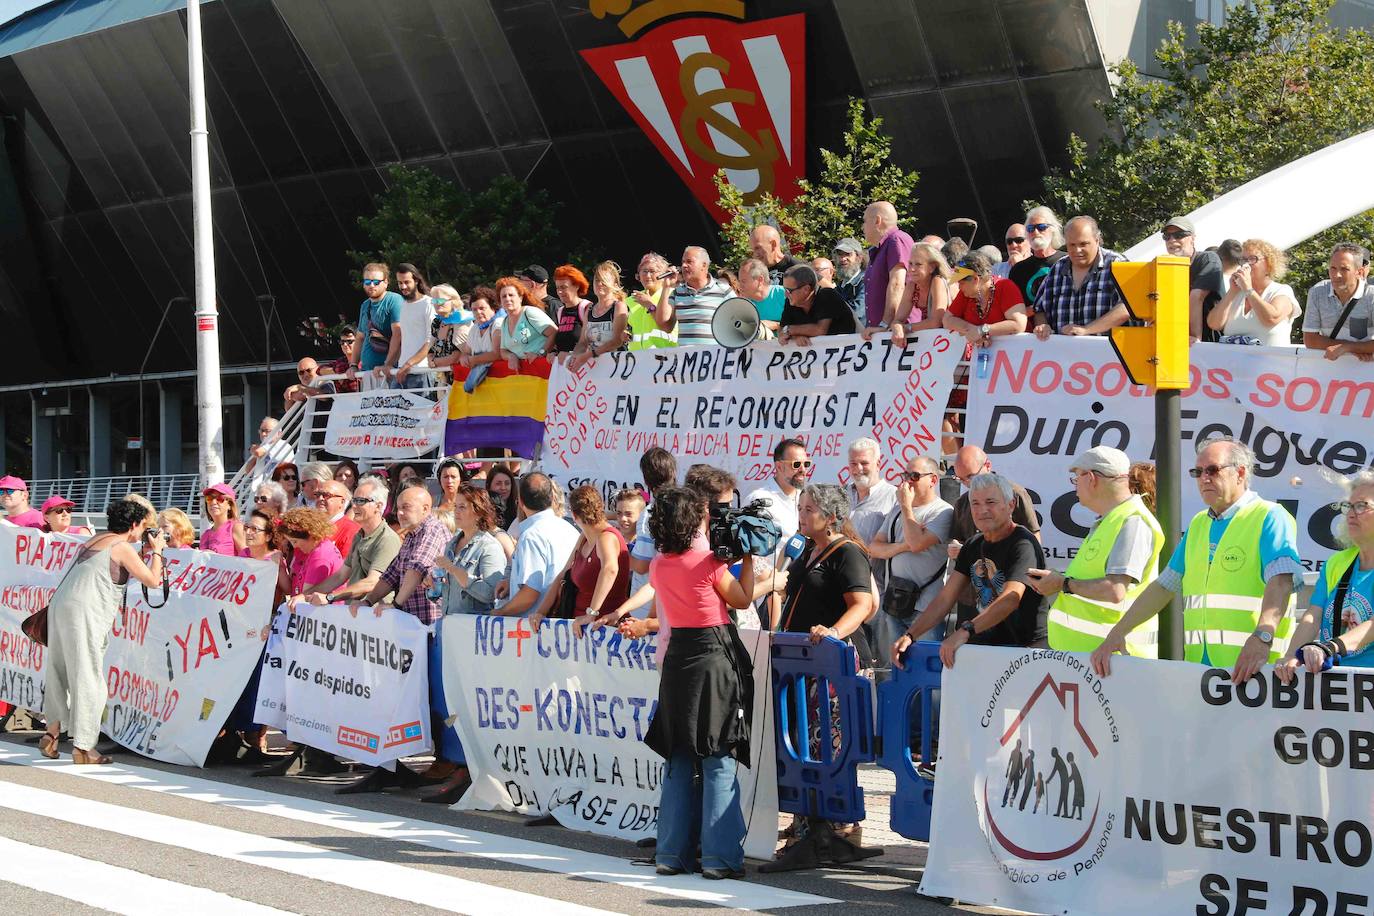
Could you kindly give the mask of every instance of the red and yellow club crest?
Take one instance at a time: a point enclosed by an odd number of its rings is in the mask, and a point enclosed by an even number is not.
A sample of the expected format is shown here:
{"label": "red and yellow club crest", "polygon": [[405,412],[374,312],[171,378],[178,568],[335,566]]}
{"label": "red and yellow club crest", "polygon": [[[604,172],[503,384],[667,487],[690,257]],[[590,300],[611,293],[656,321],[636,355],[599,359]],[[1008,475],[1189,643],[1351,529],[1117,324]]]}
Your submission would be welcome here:
{"label": "red and yellow club crest", "polygon": [[[719,218],[713,179],[719,169],[750,203],[766,192],[790,200],[805,169],[805,129],[804,15],[799,14],[756,22],[743,22],[745,4],[739,0],[590,0],[590,11],[598,18],[615,17],[620,30],[635,41],[581,52],[586,61],[641,127],[701,202]],[[693,18],[663,20],[691,13]]]}

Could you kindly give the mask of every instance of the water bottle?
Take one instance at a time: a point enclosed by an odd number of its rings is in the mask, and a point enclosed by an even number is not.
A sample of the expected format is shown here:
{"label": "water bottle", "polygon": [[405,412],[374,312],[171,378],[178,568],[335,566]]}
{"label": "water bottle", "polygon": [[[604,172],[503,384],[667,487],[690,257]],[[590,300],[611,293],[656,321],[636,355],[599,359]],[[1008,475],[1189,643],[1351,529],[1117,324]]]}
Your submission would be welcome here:
{"label": "water bottle", "polygon": [[980,379],[986,379],[988,375],[990,355],[986,348],[980,348],[976,356],[977,364],[977,377]]}

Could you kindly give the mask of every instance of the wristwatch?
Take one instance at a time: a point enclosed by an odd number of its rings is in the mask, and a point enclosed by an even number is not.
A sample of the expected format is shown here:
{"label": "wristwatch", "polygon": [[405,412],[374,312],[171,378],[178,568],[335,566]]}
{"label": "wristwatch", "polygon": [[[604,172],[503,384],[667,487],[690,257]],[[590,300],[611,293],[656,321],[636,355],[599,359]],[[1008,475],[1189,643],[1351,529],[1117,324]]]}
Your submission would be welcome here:
{"label": "wristwatch", "polygon": [[991,325],[985,323],[981,325],[980,330],[982,336],[986,337],[990,335]]}
{"label": "wristwatch", "polygon": [[1073,594],[1071,586],[1074,580],[1072,578],[1065,576],[1061,586],[1061,591],[1065,594],[1071,595]]}
{"label": "wristwatch", "polygon": [[970,638],[976,634],[975,626],[973,620],[968,620],[959,625],[958,629],[965,631]]}
{"label": "wristwatch", "polygon": [[1274,637],[1269,631],[1257,628],[1254,632],[1253,635],[1258,638],[1261,642],[1267,646],[1272,644]]}
{"label": "wristwatch", "polygon": [[877,327],[881,330],[888,330],[890,327],[889,323],[885,321],[880,321]]}

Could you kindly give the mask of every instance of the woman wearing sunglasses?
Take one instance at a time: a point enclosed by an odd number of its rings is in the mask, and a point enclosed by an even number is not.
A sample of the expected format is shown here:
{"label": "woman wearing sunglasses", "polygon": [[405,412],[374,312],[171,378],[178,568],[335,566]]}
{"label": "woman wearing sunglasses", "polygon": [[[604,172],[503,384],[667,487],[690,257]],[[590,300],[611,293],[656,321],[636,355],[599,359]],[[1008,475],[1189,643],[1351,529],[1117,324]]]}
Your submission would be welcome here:
{"label": "woman wearing sunglasses", "polygon": [[83,526],[71,526],[72,513],[75,503],[57,494],[46,499],[40,510],[44,520],[44,525],[42,530],[53,533],[64,533],[76,535],[89,535],[93,534],[92,530]]}
{"label": "woman wearing sunglasses", "polygon": [[235,557],[246,544],[233,489],[222,482],[206,488],[202,493],[205,514],[212,526],[202,533],[199,549]]}
{"label": "woman wearing sunglasses", "polygon": [[1337,538],[1351,546],[1332,556],[1326,563],[1313,593],[1310,605],[1294,632],[1288,653],[1276,664],[1276,673],[1285,684],[1291,683],[1296,672],[1304,668],[1314,673],[1332,665],[1374,667],[1374,596],[1374,471],[1366,469],[1342,480],[1346,498],[1335,505],[1340,514],[1337,521]]}
{"label": "woman wearing sunglasses", "polygon": [[319,585],[334,576],[343,565],[343,559],[332,539],[334,528],[327,515],[321,510],[299,507],[288,510],[281,518],[279,533],[292,546],[289,593],[295,595],[316,591]]}
{"label": "woman wearing sunglasses", "polygon": [[271,476],[271,480],[279,484],[287,494],[288,501],[287,505],[294,505],[298,502],[299,490],[299,470],[293,462],[284,462],[275,468]]}

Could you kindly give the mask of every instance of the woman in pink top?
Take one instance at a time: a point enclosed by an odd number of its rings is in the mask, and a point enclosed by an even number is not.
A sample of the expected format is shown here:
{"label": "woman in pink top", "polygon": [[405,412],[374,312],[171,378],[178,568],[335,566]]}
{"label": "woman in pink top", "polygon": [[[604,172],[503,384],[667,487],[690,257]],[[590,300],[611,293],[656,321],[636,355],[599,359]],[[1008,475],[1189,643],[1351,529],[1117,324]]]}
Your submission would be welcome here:
{"label": "woman in pink top", "polygon": [[211,527],[202,533],[199,546],[201,550],[235,557],[246,546],[243,525],[239,519],[235,493],[227,484],[219,483],[206,488],[202,494],[206,517],[211,521]]}
{"label": "woman in pink top", "polygon": [[[692,870],[695,857],[694,837],[700,835],[702,876],[711,879],[742,877],[745,826],[736,776],[737,761],[749,764],[750,717],[740,712],[753,709],[753,683],[749,656],[728,616],[727,605],[739,609],[750,606],[754,588],[754,557],[743,557],[739,582],[728,570],[728,565],[696,540],[706,531],[707,507],[701,494],[692,488],[663,487],[656,491],[649,526],[658,550],[649,570],[660,616],[672,627],[672,637],[661,668],[659,702],[643,743],[665,759],[657,834],[656,863],[659,874],[673,875]],[[694,775],[701,772],[700,802],[695,800]]]}
{"label": "woman in pink top", "polygon": [[288,510],[282,517],[278,532],[293,548],[290,569],[292,595],[302,595],[317,590],[319,584],[335,575],[343,567],[343,558],[331,538],[335,529],[325,513],[319,510],[300,507]]}

